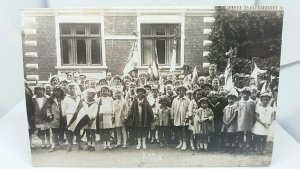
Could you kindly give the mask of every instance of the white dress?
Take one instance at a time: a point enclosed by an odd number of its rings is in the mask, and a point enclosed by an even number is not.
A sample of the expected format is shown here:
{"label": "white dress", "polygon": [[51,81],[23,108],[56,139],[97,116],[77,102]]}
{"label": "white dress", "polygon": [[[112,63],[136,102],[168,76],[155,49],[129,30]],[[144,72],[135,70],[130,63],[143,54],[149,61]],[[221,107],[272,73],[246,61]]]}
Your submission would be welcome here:
{"label": "white dress", "polygon": [[[272,107],[267,107],[257,106],[255,112],[259,114],[259,116],[260,120],[264,123],[271,124],[273,120],[273,118],[275,111]],[[252,132],[257,135],[268,135],[269,131],[269,128],[267,128],[257,121],[256,121],[252,129]]]}

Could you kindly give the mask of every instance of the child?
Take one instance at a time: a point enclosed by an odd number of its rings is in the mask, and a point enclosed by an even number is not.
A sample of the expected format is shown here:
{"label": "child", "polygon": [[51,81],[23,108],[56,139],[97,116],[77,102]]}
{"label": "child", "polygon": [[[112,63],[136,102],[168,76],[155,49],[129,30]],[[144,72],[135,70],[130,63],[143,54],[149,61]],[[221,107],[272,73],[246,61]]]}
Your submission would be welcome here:
{"label": "child", "polygon": [[142,147],[144,149],[146,149],[146,138],[148,135],[150,127],[150,125],[154,118],[152,109],[148,102],[146,98],[146,92],[145,88],[139,86],[136,90],[137,96],[133,101],[131,106],[129,115],[128,120],[129,118],[132,124],[130,124],[133,128],[134,126],[135,135],[137,138],[138,143],[136,147],[137,151],[138,150]]}
{"label": "child", "polygon": [[[209,149],[218,150],[220,149],[221,145],[221,130],[223,122],[222,117],[223,119],[223,110],[225,106],[225,105],[218,101],[218,93],[215,91],[211,91],[209,95],[209,102],[208,107],[213,111],[214,117],[214,124],[215,132],[211,134],[210,140]],[[214,83],[214,80],[213,81]]]}
{"label": "child", "polygon": [[198,109],[194,110],[194,134],[196,135],[197,139],[197,150],[200,151],[202,150],[207,151],[208,139],[210,134],[214,132],[214,120],[213,122],[214,116],[213,112],[208,106],[208,102],[209,104],[208,98],[204,97],[199,100],[198,105],[200,105],[200,107]]}
{"label": "child", "polygon": [[[32,97],[34,106],[34,117],[35,125],[38,130],[38,135],[42,142],[42,146],[41,147],[42,149],[47,148],[47,149],[51,148],[50,139],[50,128],[49,124],[50,120],[49,117],[51,117],[50,101],[48,96],[46,95],[45,94],[45,89],[42,84],[37,84],[37,85],[34,89],[34,96]],[[47,142],[47,146],[45,143],[45,136],[46,138]]]}
{"label": "child", "polygon": [[83,106],[79,113],[86,114],[87,114],[90,120],[86,127],[85,125],[86,136],[88,144],[86,148],[84,149],[87,151],[95,151],[96,132],[96,123],[95,119],[97,115],[98,104],[94,98],[96,94],[96,90],[92,88],[90,88],[86,90],[86,97],[83,102],[82,101]]}
{"label": "child", "polygon": [[116,91],[115,89],[115,96],[116,100],[113,101],[114,112],[115,120],[115,125],[117,137],[117,143],[116,147],[121,147],[121,141],[123,138],[123,144],[122,146],[124,149],[127,148],[127,137],[126,128],[124,123],[126,122],[128,114],[128,107],[127,103],[123,97],[123,93],[121,89],[117,89]]}
{"label": "child", "polygon": [[160,145],[161,147],[170,145],[169,144],[170,134],[171,116],[171,109],[167,106],[170,101],[170,99],[166,96],[162,96],[159,98],[159,102],[160,106],[157,113],[157,122],[158,136],[160,141]]}
{"label": "child", "polygon": [[55,151],[57,145],[60,143],[62,147],[64,136],[65,126],[66,122],[63,120],[62,115],[62,102],[65,96],[65,95],[61,87],[62,86],[57,85],[53,87],[53,95],[52,95],[50,100],[51,108],[51,112],[53,115],[53,119],[50,123],[50,127],[52,131],[52,145],[50,151],[51,152]]}
{"label": "child", "polygon": [[188,124],[187,126],[188,120],[188,107],[190,103],[190,99],[189,98],[185,96],[186,90],[187,92],[187,87],[183,85],[181,85],[177,88],[178,94],[178,95],[173,101],[171,111],[172,109],[171,118],[172,120],[178,135],[179,143],[177,147],[176,146],[177,149],[186,150],[187,146],[186,145],[186,141],[188,129]]}
{"label": "child", "polygon": [[275,116],[275,111],[272,107],[268,106],[269,103],[272,97],[273,96],[269,93],[262,93],[260,97],[261,101],[261,105],[258,105],[255,110],[256,114],[255,113],[256,121],[252,129],[252,131],[255,135],[256,139],[257,153],[263,155],[265,155],[265,149],[267,136],[269,132],[269,128],[273,121]]}
{"label": "child", "polygon": [[109,97],[110,90],[108,86],[107,85],[103,85],[100,91],[102,96],[100,98],[99,104],[101,104],[99,112],[99,125],[101,138],[103,139],[103,145],[104,143],[103,150],[105,150],[103,151],[112,149],[110,139],[111,131],[114,127],[114,122],[115,118],[114,115],[113,98],[111,97]]}
{"label": "child", "polygon": [[197,89],[193,92],[193,101],[192,99],[189,105],[189,128],[190,142],[191,150],[193,151],[195,150],[194,143],[194,127],[193,118],[193,114],[196,109],[198,109],[198,105],[197,104],[200,99],[202,96],[202,89],[199,88]]}
{"label": "child", "polygon": [[[244,153],[243,152],[247,155],[250,147],[252,135],[251,130],[253,127],[254,122],[255,118],[255,103],[251,98],[250,100],[251,91],[250,87],[244,87],[241,92],[242,93],[242,97],[240,101],[239,102],[239,109],[237,117],[237,125],[238,139],[240,151],[240,153]],[[244,143],[244,138],[246,135],[246,143]]]}
{"label": "child", "polygon": [[62,107],[62,111],[63,117],[65,117],[67,121],[67,130],[66,135],[67,133],[68,146],[67,150],[68,152],[72,151],[73,142],[74,134],[76,135],[76,141],[78,145],[78,150],[82,150],[83,149],[81,145],[81,137],[79,132],[75,133],[73,132],[75,128],[74,123],[75,122],[74,118],[82,107],[82,103],[81,99],[76,93],[77,88],[76,87],[76,83],[72,82],[67,85],[69,95],[67,95],[63,101]]}
{"label": "child", "polygon": [[[152,109],[154,116],[157,116],[157,112],[159,107],[159,102],[158,91],[158,87],[153,85],[151,94],[148,94],[147,99]],[[157,131],[155,127],[156,123],[156,121],[155,120],[151,123],[150,136],[151,141],[150,143],[152,144],[158,142],[160,141],[157,139],[156,138],[156,131]],[[147,89],[145,86],[146,91],[147,93]],[[158,118],[154,118],[156,119]]]}
{"label": "child", "polygon": [[228,101],[228,105],[223,109],[223,124],[221,132],[222,132],[224,137],[223,137],[225,144],[225,148],[224,152],[229,152],[231,147],[231,153],[234,153],[234,151],[236,140],[236,135],[237,119],[236,119],[238,111],[238,107],[236,103],[235,102],[238,97],[238,94],[236,90],[234,89],[233,88],[227,96]]}

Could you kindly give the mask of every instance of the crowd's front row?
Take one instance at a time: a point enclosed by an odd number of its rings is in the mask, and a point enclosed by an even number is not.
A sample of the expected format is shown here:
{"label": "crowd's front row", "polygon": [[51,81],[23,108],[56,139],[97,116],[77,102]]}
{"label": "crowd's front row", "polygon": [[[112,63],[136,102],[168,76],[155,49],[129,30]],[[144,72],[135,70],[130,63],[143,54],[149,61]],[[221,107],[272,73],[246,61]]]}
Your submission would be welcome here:
{"label": "crowd's front row", "polygon": [[[34,129],[37,130],[38,136],[42,142],[42,148],[49,148],[52,153],[57,147],[57,145],[63,145],[65,134],[68,142],[67,151],[72,151],[74,136],[76,136],[76,141],[79,150],[95,151],[96,134],[100,134],[101,141],[103,142],[103,150],[109,150],[113,148],[111,142],[112,138],[117,141],[115,147],[127,148],[127,142],[137,143],[136,149],[146,149],[146,142],[148,138],[150,141],[159,143],[161,147],[169,146],[170,143],[178,143],[177,149],[186,150],[189,146],[191,150],[206,151],[211,151],[223,149],[226,152],[232,152],[247,153],[252,149],[256,150],[258,154],[265,154],[266,140],[270,126],[275,118],[275,109],[269,104],[273,94],[267,92],[260,94],[259,98],[252,100],[250,87],[245,87],[239,91],[234,88],[223,97],[216,92],[210,91],[211,85],[204,85],[199,88],[194,90],[192,95],[187,95],[188,88],[183,85],[174,90],[172,85],[165,85],[165,93],[160,93],[157,87],[153,86],[143,86],[135,87],[134,83],[129,84],[131,90],[125,93],[123,89],[117,88],[111,90],[109,86],[103,84],[99,92],[93,88],[88,88],[80,95],[76,94],[77,84],[73,82],[68,84],[67,88],[68,93],[66,96],[61,86],[57,85],[52,88],[52,93],[50,97],[46,95],[44,86],[39,84],[35,87],[33,97],[30,94],[29,88],[26,88],[28,119],[30,126],[30,139]],[[84,131],[87,142],[87,146],[82,145],[82,131]],[[52,133],[52,145],[50,141],[50,133]],[[150,92],[144,88],[151,88]]]}

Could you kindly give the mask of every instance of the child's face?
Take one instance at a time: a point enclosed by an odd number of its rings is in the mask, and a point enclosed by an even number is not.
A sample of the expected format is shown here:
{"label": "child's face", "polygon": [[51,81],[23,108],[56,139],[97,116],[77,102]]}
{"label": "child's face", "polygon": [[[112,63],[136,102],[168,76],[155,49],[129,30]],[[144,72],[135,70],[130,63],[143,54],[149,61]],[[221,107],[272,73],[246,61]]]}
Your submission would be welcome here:
{"label": "child's face", "polygon": [[55,97],[59,97],[61,95],[61,91],[57,89],[54,88],[53,91],[53,93]]}
{"label": "child's face", "polygon": [[201,103],[201,107],[205,109],[206,107],[207,109],[208,105],[207,101],[202,101]]}
{"label": "child's face", "polygon": [[46,89],[45,89],[47,94],[50,94],[51,92],[51,87],[49,86],[47,86]]}
{"label": "child's face", "polygon": [[36,90],[37,97],[42,97],[44,94],[44,89],[38,88]]}
{"label": "child's face", "polygon": [[261,97],[261,102],[263,107],[266,107],[268,104],[270,100],[270,98],[268,97]]}
{"label": "child's face", "polygon": [[120,100],[122,95],[123,94],[119,91],[118,90],[115,94],[115,97]]}
{"label": "child's face", "polygon": [[102,91],[102,95],[103,97],[107,97],[109,93],[109,90],[105,88],[103,88]]}
{"label": "child's face", "polygon": [[183,97],[184,96],[186,91],[184,90],[186,89],[179,89],[178,91],[179,97]]}
{"label": "child's face", "polygon": [[171,87],[167,87],[166,90],[166,92],[170,95],[174,94],[173,93],[173,92]]}
{"label": "child's face", "polygon": [[205,88],[204,86],[203,92],[205,95],[206,97],[210,92],[211,90],[210,89],[207,85]]}
{"label": "child's face", "polygon": [[187,93],[187,96],[190,98],[192,98],[192,93]]}
{"label": "child's face", "polygon": [[215,95],[213,95],[209,97],[210,101],[214,103],[217,102],[217,96]]}
{"label": "child's face", "polygon": [[146,91],[146,95],[148,95],[151,91],[151,89],[147,87],[146,89],[145,87]]}
{"label": "child's face", "polygon": [[87,100],[92,100],[94,98],[95,94],[96,93],[87,92],[86,96],[87,98]]}
{"label": "child's face", "polygon": [[53,86],[58,85],[59,81],[58,78],[53,78],[51,82],[52,87]]}
{"label": "child's face", "polygon": [[256,98],[257,92],[256,90],[251,90],[251,98]]}
{"label": "child's face", "polygon": [[106,75],[106,79],[109,80],[111,80],[112,76],[112,75],[109,71]]}
{"label": "child's face", "polygon": [[228,99],[228,104],[231,105],[234,103],[235,99],[233,97],[229,96]]}
{"label": "child's face", "polygon": [[140,91],[137,92],[137,97],[139,97],[140,98],[144,96],[144,92]]}
{"label": "child's face", "polygon": [[95,82],[91,82],[89,85],[89,87],[95,89],[96,85],[96,83]]}
{"label": "child's face", "polygon": [[248,92],[242,92],[242,97],[244,100],[248,100],[250,97],[250,93]]}
{"label": "child's face", "polygon": [[153,97],[155,97],[155,99],[158,95],[158,90],[152,90]]}
{"label": "child's face", "polygon": [[114,79],[114,84],[117,85],[121,83],[120,79]]}
{"label": "child's face", "polygon": [[165,107],[167,106],[167,101],[165,100],[164,99],[161,103],[162,106]]}
{"label": "child's face", "polygon": [[218,89],[219,85],[219,82],[214,80],[213,82],[212,80],[212,86],[214,89]]}
{"label": "child's face", "polygon": [[76,89],[74,86],[70,86],[68,89],[69,91],[70,96],[71,95],[75,95]]}
{"label": "child's face", "polygon": [[199,79],[200,86],[201,84],[202,86],[205,82],[205,80],[201,78],[202,79]]}
{"label": "child's face", "polygon": [[196,90],[195,96],[197,100],[201,98],[202,94],[202,93],[199,89],[197,92]]}

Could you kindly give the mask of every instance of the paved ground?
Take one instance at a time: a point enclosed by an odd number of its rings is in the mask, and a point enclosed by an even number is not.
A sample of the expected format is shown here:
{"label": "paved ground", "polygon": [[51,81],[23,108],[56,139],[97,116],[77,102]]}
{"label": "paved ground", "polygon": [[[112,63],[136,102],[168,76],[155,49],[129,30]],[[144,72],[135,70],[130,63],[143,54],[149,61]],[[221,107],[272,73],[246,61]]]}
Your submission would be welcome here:
{"label": "paved ground", "polygon": [[[96,144],[96,151],[92,152],[82,151],[78,151],[76,145],[73,146],[73,152],[68,152],[60,149],[54,152],[48,152],[48,150],[44,150],[37,148],[32,149],[33,166],[78,167],[190,167],[213,166],[268,166],[271,160],[271,144],[268,142],[267,151],[267,155],[263,156],[254,154],[254,152],[249,155],[232,154],[228,154],[220,152],[197,152],[189,150],[185,151],[181,151],[174,148],[177,145],[173,145],[169,148],[161,148],[156,144],[147,144],[147,150],[135,150],[135,146],[129,146],[126,150],[118,149],[107,151],[102,151],[100,144]],[[40,146],[38,140],[35,140],[34,143],[36,146]]]}

